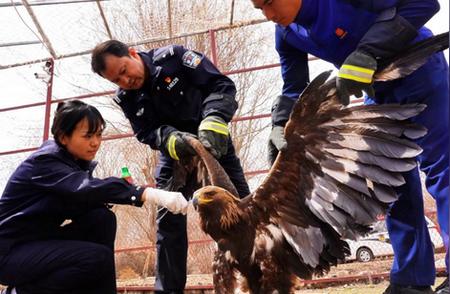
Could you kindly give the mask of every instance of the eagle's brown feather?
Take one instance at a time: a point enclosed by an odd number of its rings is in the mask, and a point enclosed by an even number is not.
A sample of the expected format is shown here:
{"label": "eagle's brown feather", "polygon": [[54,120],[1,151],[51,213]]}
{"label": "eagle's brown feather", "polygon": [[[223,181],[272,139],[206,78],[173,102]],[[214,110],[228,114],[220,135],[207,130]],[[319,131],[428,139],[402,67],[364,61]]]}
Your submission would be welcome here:
{"label": "eagle's brown feather", "polygon": [[[216,293],[231,293],[236,286],[235,272],[239,271],[245,280],[242,286],[252,293],[290,293],[294,276],[306,279],[326,272],[350,251],[344,238],[355,238],[367,232],[379,214],[384,214],[389,204],[397,198],[393,188],[404,183],[401,173],[416,167],[414,157],[421,152],[420,147],[405,138],[415,139],[425,134],[426,129],[406,121],[424,110],[424,105],[378,105],[343,108],[337,101],[335,79],[328,80],[330,72],[321,74],[311,82],[295,105],[285,129],[285,136],[288,143],[287,149],[279,153],[267,177],[254,192],[243,199],[236,198],[237,193],[223,169],[198,141],[192,138],[187,138],[207,168],[212,184],[197,191],[194,196],[198,206],[202,229],[216,241],[218,246],[214,262],[214,280]],[[426,61],[426,56],[434,52],[427,47],[441,48],[442,36],[436,38],[438,45],[427,40],[425,49],[418,46],[375,74],[378,79],[409,73]]]}

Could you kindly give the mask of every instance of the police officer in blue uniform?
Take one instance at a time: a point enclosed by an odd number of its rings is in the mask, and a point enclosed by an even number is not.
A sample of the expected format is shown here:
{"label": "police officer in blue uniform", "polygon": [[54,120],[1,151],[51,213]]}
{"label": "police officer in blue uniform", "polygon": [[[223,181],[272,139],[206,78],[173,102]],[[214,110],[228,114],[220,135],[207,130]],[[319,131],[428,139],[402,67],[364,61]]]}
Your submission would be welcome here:
{"label": "police officer in blue uniform", "polygon": [[[157,187],[166,187],[172,177],[173,161],[193,155],[193,150],[184,141],[185,136],[197,135],[202,143],[219,161],[231,179],[241,197],[250,194],[240,162],[236,155],[228,129],[228,125],[238,106],[235,100],[236,89],[234,83],[220,72],[203,54],[175,45],[151,50],[147,52],[139,52],[123,43],[115,40],[110,40],[97,45],[93,51],[91,64],[93,71],[119,86],[115,100],[129,120],[138,140],[161,152],[156,174]],[[158,211],[156,288],[158,293],[182,293],[186,282],[187,240],[186,217]]]}
{"label": "police officer in blue uniform", "polygon": [[[116,231],[116,219],[114,213],[107,207],[107,203],[125,204],[139,206],[147,202],[165,206],[175,213],[186,213],[188,203],[181,193],[164,191],[152,188],[143,188],[130,184],[123,179],[112,177],[102,179],[94,178],[92,173],[97,163],[93,160],[100,146],[102,132],[106,124],[97,109],[78,100],[59,103],[51,129],[55,140],[48,140],[35,152],[19,165],[10,178],[0,199],[0,284],[11,286],[2,293],[28,293],[32,294],[57,293],[116,294],[116,288],[114,258],[114,243]],[[62,227],[63,221],[71,221]]]}
{"label": "police officer in blue uniform", "polygon": [[[287,120],[293,104],[309,81],[307,53],[311,54],[334,64],[339,70],[337,81],[338,96],[344,105],[348,104],[350,93],[360,97],[366,91],[365,103],[422,103],[427,105],[426,110],[413,120],[428,128],[428,134],[416,142],[425,150],[418,158],[421,170],[426,174],[426,187],[437,203],[438,219],[447,252],[446,263],[448,270],[449,170],[448,128],[449,110],[448,66],[441,52],[431,57],[427,63],[409,76],[400,80],[372,83],[372,76],[379,62],[400,52],[407,45],[432,36],[431,32],[423,26],[439,9],[437,0],[385,0],[381,1],[345,0],[252,0],[255,7],[261,9],[267,18],[277,23],[275,40],[280,59],[282,76],[284,83],[281,96],[276,99],[272,109],[273,128],[269,140],[270,160],[274,159],[279,150],[285,148],[286,143],[283,137],[283,127]],[[423,212],[423,198],[417,169],[404,175],[407,183],[398,190],[400,198],[392,207],[387,218],[387,225],[395,255],[388,288],[384,293],[432,293],[430,286],[434,284],[435,274],[433,250]],[[448,279],[437,292],[448,293]]]}

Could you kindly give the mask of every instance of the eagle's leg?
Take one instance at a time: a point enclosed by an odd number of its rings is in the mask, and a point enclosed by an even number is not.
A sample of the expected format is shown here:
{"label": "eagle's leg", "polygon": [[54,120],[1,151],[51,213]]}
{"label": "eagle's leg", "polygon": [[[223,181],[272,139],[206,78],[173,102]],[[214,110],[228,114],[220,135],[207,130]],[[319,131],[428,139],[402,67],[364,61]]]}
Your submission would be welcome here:
{"label": "eagle's leg", "polygon": [[248,267],[244,269],[241,268],[240,271],[241,273],[244,278],[245,279],[241,281],[241,289],[243,292],[247,292],[251,294],[261,294],[265,293],[261,291],[261,283],[262,273],[258,265],[257,264],[253,264]]}
{"label": "eagle's leg", "polygon": [[286,270],[285,265],[280,265],[272,256],[264,258],[261,262],[262,277],[261,280],[261,289],[260,293],[283,294],[293,293],[293,276]]}
{"label": "eagle's leg", "polygon": [[234,272],[234,268],[231,262],[226,258],[225,254],[222,250],[218,249],[215,254],[213,264],[213,280],[215,293],[220,294],[225,294],[232,293],[236,287],[236,278]]}

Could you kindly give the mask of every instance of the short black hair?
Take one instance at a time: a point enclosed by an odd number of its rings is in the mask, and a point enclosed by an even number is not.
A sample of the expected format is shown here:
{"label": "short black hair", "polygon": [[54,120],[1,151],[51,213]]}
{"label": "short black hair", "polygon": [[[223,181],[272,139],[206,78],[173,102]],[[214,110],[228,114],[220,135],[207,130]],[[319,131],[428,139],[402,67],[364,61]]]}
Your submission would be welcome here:
{"label": "short black hair", "polygon": [[117,40],[108,40],[97,45],[93,50],[91,56],[91,67],[92,71],[100,75],[104,71],[106,66],[105,63],[105,57],[110,54],[118,57],[129,56],[129,46],[126,44]]}
{"label": "short black hair", "polygon": [[91,105],[85,103],[79,100],[70,100],[58,103],[55,113],[51,130],[55,140],[58,145],[62,146],[60,140],[62,136],[71,136],[77,124],[86,117],[88,123],[88,134],[95,134],[98,130],[102,130],[105,128],[106,124],[98,109]]}

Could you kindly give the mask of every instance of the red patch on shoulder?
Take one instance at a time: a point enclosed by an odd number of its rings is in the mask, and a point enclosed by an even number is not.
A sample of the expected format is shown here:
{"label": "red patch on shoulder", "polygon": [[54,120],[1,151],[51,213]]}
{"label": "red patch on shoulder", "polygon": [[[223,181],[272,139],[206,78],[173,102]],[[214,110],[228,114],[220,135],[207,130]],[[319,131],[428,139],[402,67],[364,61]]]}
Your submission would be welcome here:
{"label": "red patch on shoulder", "polygon": [[345,29],[340,28],[336,28],[335,32],[336,36],[340,38],[341,39],[345,37],[347,35],[347,31],[343,30]]}

